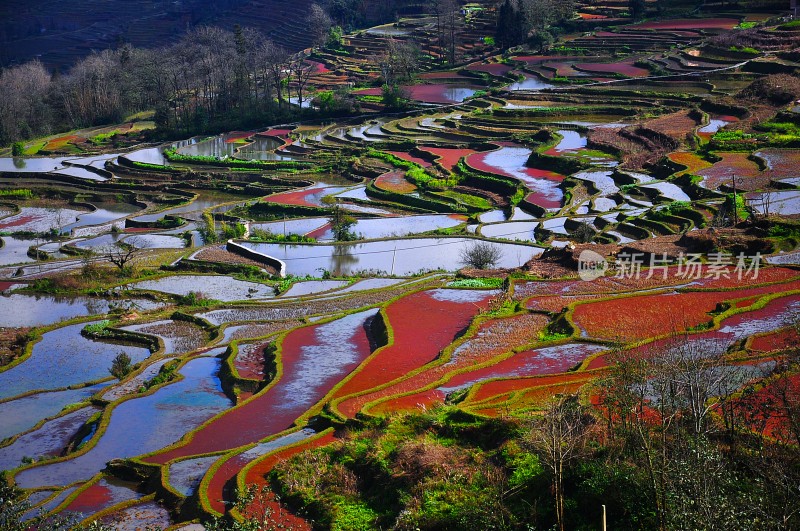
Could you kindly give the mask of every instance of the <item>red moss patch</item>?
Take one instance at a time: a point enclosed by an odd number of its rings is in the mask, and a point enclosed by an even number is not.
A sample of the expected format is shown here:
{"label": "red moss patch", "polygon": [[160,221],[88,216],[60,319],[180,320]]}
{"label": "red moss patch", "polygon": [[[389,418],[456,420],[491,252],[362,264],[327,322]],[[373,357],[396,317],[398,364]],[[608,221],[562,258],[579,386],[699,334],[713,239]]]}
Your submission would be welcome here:
{"label": "red moss patch", "polygon": [[798,176],[798,168],[800,168],[800,150],[794,149],[782,149],[768,148],[755,153],[766,161],[768,168],[766,172],[774,179],[782,179]]}
{"label": "red moss patch", "polygon": [[699,170],[696,174],[705,177],[703,182],[704,186],[715,190],[723,185],[732,186],[732,176],[735,176],[737,188],[747,191],[753,191],[761,188],[769,183],[769,177],[760,171],[757,165],[748,158],[749,154],[739,152],[721,153],[717,152],[717,156],[721,157],[720,161],[714,163],[711,167]]}
{"label": "red moss patch", "polygon": [[424,159],[417,157],[406,152],[392,151],[388,151],[388,153],[398,158],[411,162],[415,163],[423,167],[430,167],[431,163]]}
{"label": "red moss patch", "polygon": [[800,341],[800,332],[795,328],[786,328],[766,334],[757,336],[752,339],[749,345],[749,350],[756,353],[763,353],[779,351],[795,347]]}
{"label": "red moss patch", "polygon": [[635,341],[668,334],[682,332],[710,321],[712,317],[709,313],[722,301],[769,294],[781,291],[800,289],[800,280],[776,286],[766,286],[741,290],[714,292],[694,292],[635,296],[581,304],[576,307],[573,316],[573,321],[590,337],[609,340]]}
{"label": "red moss patch", "polygon": [[405,178],[405,173],[401,170],[397,170],[385,173],[376,178],[374,183],[377,188],[396,193],[406,194],[414,192],[417,188],[413,183],[408,182]]}
{"label": "red moss patch", "polygon": [[253,136],[253,132],[247,131],[234,131],[229,133],[225,137],[225,143],[235,143],[242,140],[249,138]]}
{"label": "red moss patch", "polygon": [[[434,360],[441,350],[451,343],[457,334],[466,327],[481,307],[485,307],[489,296],[488,292],[479,304],[454,302],[447,300],[436,300],[432,292],[426,291],[406,296],[389,305],[385,310],[393,330],[394,343],[382,349],[348,381],[336,393],[336,397],[343,397],[368,390],[406,375]],[[395,385],[386,389],[347,399],[338,404],[338,410],[347,417],[354,417],[366,403],[398,392]]]}
{"label": "red moss patch", "polygon": [[668,158],[672,161],[687,167],[687,169],[677,173],[677,175],[690,174],[698,174],[699,171],[712,166],[709,162],[692,152],[673,152],[668,155]]}
{"label": "red moss patch", "polygon": [[[798,278],[799,272],[793,269],[781,267],[769,267],[759,269],[757,276],[755,274],[749,275],[743,275],[740,280],[736,274],[729,275],[729,278],[722,277],[718,278],[704,278],[697,281],[700,287],[712,289],[741,288],[756,284],[761,284],[783,282]],[[774,291],[789,289],[779,285],[772,287]],[[704,267],[703,272],[704,276],[708,274],[708,269]]]}
{"label": "red moss patch", "polygon": [[[263,499],[256,500],[244,510],[244,516],[261,517],[268,509],[270,513],[270,524],[276,529],[290,529],[300,531],[309,531],[313,528],[306,520],[288,511],[274,494],[270,493]],[[302,452],[303,451],[327,445],[335,441],[335,437],[330,433],[306,443],[281,450],[270,455],[248,470],[245,480],[245,484],[261,486],[268,484],[266,477],[276,464]]]}
{"label": "red moss patch", "polygon": [[235,361],[235,367],[240,377],[247,379],[260,380],[264,380],[265,356],[265,349],[271,344],[269,343],[254,345],[240,345],[238,354]]}
{"label": "red moss patch", "polygon": [[791,408],[790,404],[795,406],[800,400],[800,374],[782,377],[754,393],[740,398],[734,405],[750,429],[781,441],[797,443],[796,434],[792,433],[788,412]]}
{"label": "red moss patch", "polygon": [[561,60],[574,59],[579,59],[583,56],[557,55],[550,56],[544,55],[529,55],[527,56],[518,56],[512,57],[512,60],[529,63],[530,64],[538,64],[549,61]]}
{"label": "red moss patch", "polygon": [[318,204],[308,201],[308,197],[313,196],[320,193],[320,188],[313,187],[308,189],[284,192],[265,197],[261,200],[268,202],[290,205],[295,205],[313,207],[318,207]]}
{"label": "red moss patch", "polygon": [[503,76],[509,73],[513,68],[508,65],[497,63],[493,63],[489,64],[483,64],[471,65],[467,67],[467,70],[487,73],[493,76]]}
{"label": "red moss patch", "polygon": [[[725,341],[730,342],[740,338],[732,335],[731,330],[741,329],[746,323],[758,321],[774,321],[776,329],[784,321],[787,310],[791,304],[796,304],[800,299],[800,295],[786,296],[772,301],[760,309],[737,314],[723,320],[719,329],[700,333],[691,336],[694,341]],[[633,354],[645,355],[669,347],[670,343],[674,342],[674,338],[664,338],[631,350]],[[602,368],[608,366],[610,362],[607,355],[603,354],[593,359],[587,366],[587,370]]]}
{"label": "red moss patch", "polygon": [[577,63],[574,65],[575,69],[591,72],[608,73],[617,73],[629,77],[644,77],[650,74],[649,70],[639,67],[633,65],[633,60],[614,63]]}
{"label": "red moss patch", "polygon": [[49,140],[43,149],[46,151],[59,151],[64,149],[69,144],[73,144],[84,141],[85,138],[75,135],[66,135]]}
{"label": "red moss patch", "polygon": [[14,216],[3,221],[0,221],[0,229],[6,229],[19,226],[25,225],[29,223],[37,221],[44,218],[44,215],[39,216],[31,215],[24,215],[20,216]]}
{"label": "red moss patch", "polygon": [[319,62],[310,60],[306,60],[305,62],[315,68],[314,73],[317,74],[325,74],[331,72],[324,63]]}
{"label": "red moss patch", "polygon": [[433,80],[438,79],[462,79],[466,81],[473,81],[473,78],[468,77],[458,73],[459,72],[431,72],[429,73],[424,73],[419,75],[420,80],[421,79]]}
{"label": "red moss patch", "polygon": [[67,509],[74,512],[85,512],[88,514],[93,514],[109,506],[113,498],[109,488],[105,485],[95,484],[90,486],[80,493],[76,499],[69,505]]}
{"label": "red moss patch", "polygon": [[524,391],[536,387],[548,386],[549,396],[559,393],[562,389],[569,388],[576,384],[582,385],[591,380],[593,376],[582,373],[569,373],[561,375],[541,377],[496,380],[480,384],[478,388],[469,399],[467,403],[475,403],[499,397],[506,399],[515,391]]}
{"label": "red moss patch", "polygon": [[[480,365],[509,352],[514,348],[533,342],[548,323],[548,318],[538,314],[528,314],[510,318],[493,320],[482,323],[475,335],[457,347],[453,352],[450,359],[447,363],[434,366],[385,390],[383,394],[403,394],[446,380],[449,375],[455,372]],[[406,397],[399,397],[380,404],[374,412],[391,412],[405,409],[408,404],[417,404],[419,400]],[[488,371],[488,374],[498,374],[493,370],[499,365],[505,368],[508,364],[506,360],[487,368],[467,373],[467,381],[473,379],[475,372]],[[452,381],[462,382],[464,375],[459,374],[447,382],[447,386],[462,385]],[[435,398],[426,391],[422,393],[430,399]],[[525,358],[524,354],[517,354],[513,358]],[[411,396],[419,397],[420,392]]]}
{"label": "red moss patch", "polygon": [[451,171],[458,163],[461,158],[476,153],[475,151],[470,149],[450,148],[444,148],[420,146],[418,149],[428,152],[438,157],[437,162],[443,167]]}
{"label": "red moss patch", "polygon": [[288,136],[292,131],[292,129],[269,129],[271,130],[264,131],[259,133],[259,136],[263,136],[276,137],[284,138]]}
{"label": "red moss patch", "polygon": [[326,234],[326,233],[332,229],[331,223],[327,223],[322,226],[305,234],[305,235],[312,238],[319,238]]}

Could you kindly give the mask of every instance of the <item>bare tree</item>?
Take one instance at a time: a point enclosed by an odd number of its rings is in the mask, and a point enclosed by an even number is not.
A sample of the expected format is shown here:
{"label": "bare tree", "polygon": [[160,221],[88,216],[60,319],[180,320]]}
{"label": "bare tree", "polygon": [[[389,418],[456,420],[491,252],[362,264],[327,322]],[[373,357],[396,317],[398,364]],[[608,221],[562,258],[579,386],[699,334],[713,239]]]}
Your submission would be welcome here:
{"label": "bare tree", "polygon": [[318,3],[312,3],[307,20],[314,45],[323,45],[326,41],[333,23],[331,18],[325,10]]}
{"label": "bare tree", "polygon": [[297,105],[302,107],[304,90],[314,72],[314,67],[306,61],[306,57],[301,53],[293,58],[290,64],[290,78],[292,79],[297,95]]}
{"label": "bare tree", "polygon": [[0,74],[0,137],[0,145],[23,139],[48,132],[51,122],[52,113],[48,111],[44,100],[49,91],[51,83],[51,76],[39,61],[33,61],[22,65],[3,70]]}
{"label": "bare tree", "polygon": [[558,396],[552,400],[543,416],[533,420],[533,424],[530,434],[532,444],[541,457],[542,461],[552,474],[552,484],[555,501],[557,525],[560,531],[564,531],[565,527],[564,516],[564,478],[565,470],[573,460],[577,458],[582,450],[588,429],[591,425],[591,417],[584,412],[576,395]]}
{"label": "bare tree", "polygon": [[374,62],[380,70],[384,84],[391,85],[404,82],[411,80],[419,68],[419,48],[412,42],[390,39],[386,41],[386,47],[383,53],[373,57]]}
{"label": "bare tree", "polygon": [[283,83],[288,74],[288,67],[290,60],[290,55],[285,49],[268,40],[263,43],[259,53],[259,58],[265,72],[268,73],[269,82],[274,90],[279,106],[284,103],[283,92]]}
{"label": "bare tree", "polygon": [[121,272],[129,268],[131,263],[146,247],[139,238],[133,237],[126,241],[120,240],[102,249],[99,254],[116,266]]}
{"label": "bare tree", "polygon": [[457,31],[460,26],[463,19],[460,12],[460,6],[457,0],[433,0],[431,5],[432,11],[436,19],[436,31],[439,56],[442,63],[448,61],[452,64],[455,60],[455,53],[457,45]]}
{"label": "bare tree", "polygon": [[466,266],[478,269],[487,269],[495,266],[502,257],[502,250],[492,243],[483,241],[477,241],[461,249],[459,255],[462,264]]}
{"label": "bare tree", "polygon": [[771,215],[771,212],[773,196],[772,190],[766,190],[754,195],[750,201],[753,210],[760,207],[760,211],[759,214],[765,219],[769,219]]}

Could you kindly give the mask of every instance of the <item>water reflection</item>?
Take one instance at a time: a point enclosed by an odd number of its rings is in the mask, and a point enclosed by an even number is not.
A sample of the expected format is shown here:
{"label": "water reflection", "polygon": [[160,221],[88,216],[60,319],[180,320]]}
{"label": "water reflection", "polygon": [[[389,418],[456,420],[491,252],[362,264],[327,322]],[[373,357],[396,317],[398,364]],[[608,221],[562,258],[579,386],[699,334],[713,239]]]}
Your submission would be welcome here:
{"label": "water reflection", "polygon": [[[261,244],[246,242],[245,246],[286,262],[288,273],[296,275],[318,275],[320,269],[343,274],[349,274],[360,271],[383,272],[392,275],[407,276],[421,271],[441,269],[452,271],[462,267],[460,256],[462,250],[474,244],[474,239],[453,237],[449,238],[420,238],[331,245],[294,245],[265,243]],[[542,253],[543,249],[524,245],[495,243],[503,253],[496,267],[518,267],[534,256]]]}

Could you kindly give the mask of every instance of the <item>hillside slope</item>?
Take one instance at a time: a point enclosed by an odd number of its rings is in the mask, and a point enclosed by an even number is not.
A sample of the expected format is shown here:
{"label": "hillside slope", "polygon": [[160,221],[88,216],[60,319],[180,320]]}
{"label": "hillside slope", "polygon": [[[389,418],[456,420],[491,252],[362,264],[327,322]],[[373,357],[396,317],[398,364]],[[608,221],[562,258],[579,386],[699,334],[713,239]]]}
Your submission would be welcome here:
{"label": "hillside slope", "polygon": [[176,1],[116,0],[32,0],[23,4],[0,3],[0,66],[19,63],[38,57],[49,67],[66,67],[92,51],[111,47],[120,42],[129,42],[136,47],[156,47],[176,40],[191,26],[210,23],[231,30],[235,24],[252,27],[267,33],[277,42],[293,50],[298,50],[310,45],[310,37],[304,20],[312,0],[299,0],[291,3],[280,0],[248,0],[241,2],[226,0],[180,0]]}

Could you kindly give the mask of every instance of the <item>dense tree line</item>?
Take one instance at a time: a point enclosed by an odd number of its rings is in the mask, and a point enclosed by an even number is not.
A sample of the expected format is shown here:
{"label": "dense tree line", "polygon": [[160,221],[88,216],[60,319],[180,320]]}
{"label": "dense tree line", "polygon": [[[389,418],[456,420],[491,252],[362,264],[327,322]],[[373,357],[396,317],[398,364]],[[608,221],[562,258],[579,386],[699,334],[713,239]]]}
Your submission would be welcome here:
{"label": "dense tree line", "polygon": [[[308,82],[314,68],[301,54],[292,55],[260,33],[247,28],[237,28],[232,32],[214,27],[198,27],[189,32],[177,44],[152,50],[127,46],[95,53],[77,63],[66,75],[50,74],[38,60],[6,69],[0,75],[0,145],[58,131],[120,121],[129,114],[155,108],[155,120],[161,131],[170,134],[183,134],[257,125],[296,117],[299,110],[289,102],[306,99],[309,89]],[[333,94],[326,98],[325,112],[347,111],[349,104],[341,94]]]}
{"label": "dense tree line", "polygon": [[[296,119],[300,113],[311,113],[294,105],[309,98],[309,81],[315,69],[301,54],[292,54],[256,30],[236,27],[232,32],[217,27],[201,26],[191,30],[175,44],[155,49],[144,49],[122,44],[116,49],[97,52],[81,60],[66,74],[50,73],[40,62],[35,61],[3,70],[0,74],[0,146],[59,131],[119,122],[132,113],[154,109],[158,130],[163,136],[184,135],[255,126]],[[311,5],[306,20],[315,45],[335,50],[341,47],[342,32],[374,21],[376,6],[357,0],[322,0]],[[415,44],[389,40],[385,51],[374,58],[385,84],[391,88],[400,83],[409,82],[418,68],[419,49]],[[442,63],[456,63],[457,36],[463,24],[458,0],[434,0],[429,6],[435,18],[437,46]],[[331,116],[352,111],[353,101],[343,90],[319,94],[318,105],[321,112]],[[377,11],[385,19],[407,4],[401,0],[385,0]]]}
{"label": "dense tree line", "polygon": [[503,48],[520,45],[526,42],[532,46],[543,47],[553,40],[554,34],[558,25],[572,18],[575,12],[575,0],[503,0],[498,9],[496,40],[497,44]]}

